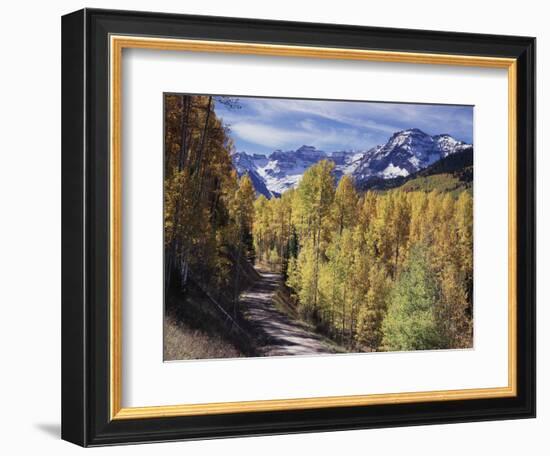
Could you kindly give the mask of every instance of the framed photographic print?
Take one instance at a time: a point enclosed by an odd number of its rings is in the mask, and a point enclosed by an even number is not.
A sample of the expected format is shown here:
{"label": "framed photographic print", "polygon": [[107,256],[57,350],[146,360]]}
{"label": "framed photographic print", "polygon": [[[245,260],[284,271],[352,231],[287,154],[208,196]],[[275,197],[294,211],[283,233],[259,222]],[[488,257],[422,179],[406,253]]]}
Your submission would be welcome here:
{"label": "framed photographic print", "polygon": [[62,176],[63,180],[62,437],[81,446],[535,417],[535,38],[86,9],[62,17]]}

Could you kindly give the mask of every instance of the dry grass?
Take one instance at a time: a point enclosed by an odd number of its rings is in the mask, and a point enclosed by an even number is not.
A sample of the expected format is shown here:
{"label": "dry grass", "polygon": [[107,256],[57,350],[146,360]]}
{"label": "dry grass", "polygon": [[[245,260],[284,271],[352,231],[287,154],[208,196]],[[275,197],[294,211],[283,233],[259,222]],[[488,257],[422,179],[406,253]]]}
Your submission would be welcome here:
{"label": "dry grass", "polygon": [[225,340],[216,336],[208,334],[198,329],[193,329],[179,322],[172,316],[166,315],[164,326],[164,361],[173,360],[227,358],[234,358],[243,356],[243,354]]}

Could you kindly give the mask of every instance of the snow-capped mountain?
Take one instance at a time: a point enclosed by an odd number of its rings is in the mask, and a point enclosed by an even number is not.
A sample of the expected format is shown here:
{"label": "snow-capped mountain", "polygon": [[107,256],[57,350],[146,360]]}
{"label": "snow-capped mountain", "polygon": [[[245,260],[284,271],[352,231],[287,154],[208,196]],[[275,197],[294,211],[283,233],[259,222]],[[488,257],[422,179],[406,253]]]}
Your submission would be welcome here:
{"label": "snow-capped mountain", "polygon": [[264,155],[257,155],[259,154],[250,155],[244,152],[238,152],[232,155],[232,160],[239,176],[246,174],[248,174],[258,194],[262,194],[270,199],[273,195],[267,187],[264,178],[257,171],[268,163],[268,158]]}
{"label": "snow-capped mountain", "polygon": [[329,159],[335,162],[335,175],[338,179],[344,174],[351,174],[364,154],[350,151],[341,151],[329,153],[319,150],[312,146],[303,145],[296,150],[283,151],[277,149],[268,156],[257,154],[249,154],[245,152],[238,152],[233,155],[233,162],[239,175],[248,173],[255,186],[257,192],[267,197],[278,196],[288,189],[296,186],[307,169],[323,159]]}
{"label": "snow-capped mountain", "polygon": [[357,181],[363,181],[371,177],[392,178],[400,176],[404,177],[426,167],[451,154],[469,149],[471,145],[458,140],[447,134],[431,136],[416,128],[395,132],[385,145],[372,148],[367,152],[354,171],[354,176]]}
{"label": "snow-capped mountain", "polygon": [[335,164],[334,176],[339,179],[345,174],[351,175],[358,184],[374,178],[390,179],[399,176],[406,176],[422,169],[451,154],[472,149],[471,145],[458,140],[447,134],[431,136],[415,128],[394,133],[386,144],[376,146],[366,151],[336,151],[328,153],[317,149],[313,146],[305,145],[294,151],[275,150],[269,156],[239,152],[233,154],[233,162],[239,175],[248,174],[253,182],[258,193],[267,197],[278,196],[288,189],[297,185],[307,168],[324,159],[332,160]]}

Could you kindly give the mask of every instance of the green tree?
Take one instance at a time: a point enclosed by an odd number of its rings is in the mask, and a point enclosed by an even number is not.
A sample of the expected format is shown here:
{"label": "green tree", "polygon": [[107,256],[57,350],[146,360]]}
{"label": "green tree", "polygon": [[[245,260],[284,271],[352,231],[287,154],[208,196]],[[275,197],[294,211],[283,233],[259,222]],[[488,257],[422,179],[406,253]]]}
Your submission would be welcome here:
{"label": "green tree", "polygon": [[391,294],[386,316],[382,325],[384,335],[383,339],[384,349],[391,351],[418,350],[443,348],[442,339],[436,315],[436,307],[439,301],[437,282],[433,273],[430,269],[427,248],[418,245],[413,247],[404,269],[400,275]]}

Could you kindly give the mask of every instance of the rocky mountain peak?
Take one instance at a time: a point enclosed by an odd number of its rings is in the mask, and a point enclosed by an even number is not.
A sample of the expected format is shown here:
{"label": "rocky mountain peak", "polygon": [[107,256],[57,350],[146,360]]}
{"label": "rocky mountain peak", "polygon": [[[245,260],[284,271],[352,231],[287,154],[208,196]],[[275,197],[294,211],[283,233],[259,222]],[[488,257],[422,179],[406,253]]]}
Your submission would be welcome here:
{"label": "rocky mountain peak", "polygon": [[256,187],[257,192],[263,194],[267,197],[276,196],[297,185],[306,169],[323,159],[331,159],[335,164],[334,176],[338,179],[345,174],[352,175],[355,181],[360,184],[374,178],[388,179],[400,176],[407,176],[422,169],[451,154],[473,148],[471,145],[458,140],[446,133],[432,136],[417,128],[410,128],[393,133],[386,143],[364,151],[335,151],[327,153],[311,145],[302,145],[298,149],[285,151],[277,149],[267,156],[262,154],[254,154],[250,155],[245,152],[238,152],[233,155],[233,162],[240,176],[246,172],[250,175]]}

